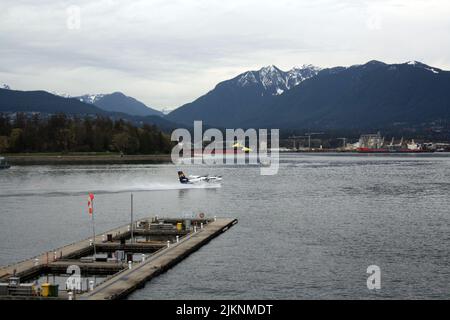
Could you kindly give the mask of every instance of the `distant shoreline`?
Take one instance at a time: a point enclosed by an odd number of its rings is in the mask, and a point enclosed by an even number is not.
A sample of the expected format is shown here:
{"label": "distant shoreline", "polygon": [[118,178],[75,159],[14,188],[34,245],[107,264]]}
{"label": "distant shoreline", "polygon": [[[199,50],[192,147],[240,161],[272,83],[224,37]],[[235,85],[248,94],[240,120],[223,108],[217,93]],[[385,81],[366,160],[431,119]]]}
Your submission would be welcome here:
{"label": "distant shoreline", "polygon": [[171,162],[171,154],[135,155],[125,155],[121,156],[118,154],[42,154],[37,153],[35,154],[29,153],[31,154],[6,154],[7,161],[12,165],[19,165],[23,166],[28,165],[71,165],[120,164],[158,164]]}
{"label": "distant shoreline", "polygon": [[[120,154],[112,153],[72,153],[68,154],[52,153],[25,153],[11,154],[0,155],[5,157],[9,164],[14,166],[43,165],[94,165],[137,164],[163,164],[172,163],[171,154],[132,155],[126,155],[120,156]],[[328,155],[371,156],[375,155],[384,156],[432,156],[449,156],[450,152],[422,153],[417,154],[411,153],[360,153],[348,151],[337,151],[332,149],[327,150],[298,151],[280,152],[280,154],[303,154]]]}

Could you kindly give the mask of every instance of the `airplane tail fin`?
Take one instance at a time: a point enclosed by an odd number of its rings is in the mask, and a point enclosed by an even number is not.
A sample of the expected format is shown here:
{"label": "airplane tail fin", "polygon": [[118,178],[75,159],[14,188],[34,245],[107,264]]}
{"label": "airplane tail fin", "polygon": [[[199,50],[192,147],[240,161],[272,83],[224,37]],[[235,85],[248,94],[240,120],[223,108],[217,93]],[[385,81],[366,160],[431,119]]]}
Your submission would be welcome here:
{"label": "airplane tail fin", "polygon": [[188,183],[189,181],[189,180],[182,171],[178,171],[178,176],[181,183]]}

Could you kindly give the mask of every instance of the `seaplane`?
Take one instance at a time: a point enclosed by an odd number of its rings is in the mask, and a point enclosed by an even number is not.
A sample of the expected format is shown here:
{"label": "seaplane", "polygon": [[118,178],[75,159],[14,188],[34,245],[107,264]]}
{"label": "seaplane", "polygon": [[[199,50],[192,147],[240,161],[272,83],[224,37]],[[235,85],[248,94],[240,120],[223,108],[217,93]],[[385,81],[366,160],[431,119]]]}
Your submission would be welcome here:
{"label": "seaplane", "polygon": [[239,142],[236,143],[231,146],[234,148],[241,148],[239,149],[245,153],[253,152],[252,151],[252,149],[247,147],[246,147]]}
{"label": "seaplane", "polygon": [[178,175],[180,183],[183,184],[189,184],[210,183],[217,183],[223,180],[221,176],[212,176],[208,175],[202,176],[191,175],[187,177],[185,175],[182,171],[178,171]]}

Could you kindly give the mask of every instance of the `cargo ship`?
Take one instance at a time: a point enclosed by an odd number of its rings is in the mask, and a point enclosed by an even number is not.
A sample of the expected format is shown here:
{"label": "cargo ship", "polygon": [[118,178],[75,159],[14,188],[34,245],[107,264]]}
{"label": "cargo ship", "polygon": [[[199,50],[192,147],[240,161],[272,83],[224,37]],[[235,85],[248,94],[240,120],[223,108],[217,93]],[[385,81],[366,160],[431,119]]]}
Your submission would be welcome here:
{"label": "cargo ship", "polygon": [[427,153],[434,152],[434,150],[426,147],[425,145],[418,144],[413,139],[410,143],[404,142],[403,137],[398,144],[394,144],[394,138],[392,138],[391,142],[388,144],[385,143],[385,139],[378,133],[376,134],[370,134],[362,135],[359,140],[356,146],[356,151],[359,153]]}
{"label": "cargo ship", "polygon": [[[224,141],[222,142],[218,142],[218,144],[215,148],[211,149],[209,149],[209,152],[214,155],[217,154],[229,155],[233,155],[238,154],[236,155],[252,153],[253,149],[249,147],[247,147],[239,142],[234,142]],[[193,154],[196,156],[202,155],[205,153],[205,149],[201,148],[202,149],[193,149]],[[211,148],[215,145],[213,144],[212,143]]]}

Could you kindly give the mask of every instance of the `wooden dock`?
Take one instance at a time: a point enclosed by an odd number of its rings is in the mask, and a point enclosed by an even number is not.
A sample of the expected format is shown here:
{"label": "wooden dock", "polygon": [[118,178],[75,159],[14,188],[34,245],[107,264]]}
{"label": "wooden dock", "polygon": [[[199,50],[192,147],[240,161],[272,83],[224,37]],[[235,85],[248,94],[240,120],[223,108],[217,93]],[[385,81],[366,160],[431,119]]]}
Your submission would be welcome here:
{"label": "wooden dock", "polygon": [[[237,223],[236,219],[219,218],[215,219],[189,219],[196,225],[188,230],[154,230],[142,228],[133,232],[134,235],[151,236],[155,235],[159,238],[165,236],[171,240],[163,241],[126,242],[124,235],[131,236],[129,224],[98,235],[95,240],[97,252],[110,254],[119,250],[135,254],[139,253],[146,257],[130,264],[123,261],[86,261],[85,257],[92,255],[93,249],[92,242],[89,238],[69,245],[46,252],[38,256],[0,269],[0,282],[7,282],[12,275],[25,280],[34,278],[45,273],[65,274],[68,267],[74,265],[78,266],[83,274],[98,275],[108,275],[105,281],[97,285],[92,291],[78,294],[75,299],[90,300],[106,300],[123,298],[138,288],[143,287],[145,283],[173,266],[217,236],[224,232]],[[166,219],[165,222],[175,224],[181,220],[186,220],[182,219]],[[141,222],[148,222],[150,218],[138,220],[136,226]],[[42,297],[22,297],[26,299],[42,299]],[[68,298],[65,291],[60,297]],[[104,239],[108,233],[111,241]],[[0,299],[9,298],[0,296]],[[174,240],[175,235],[178,241]]]}

